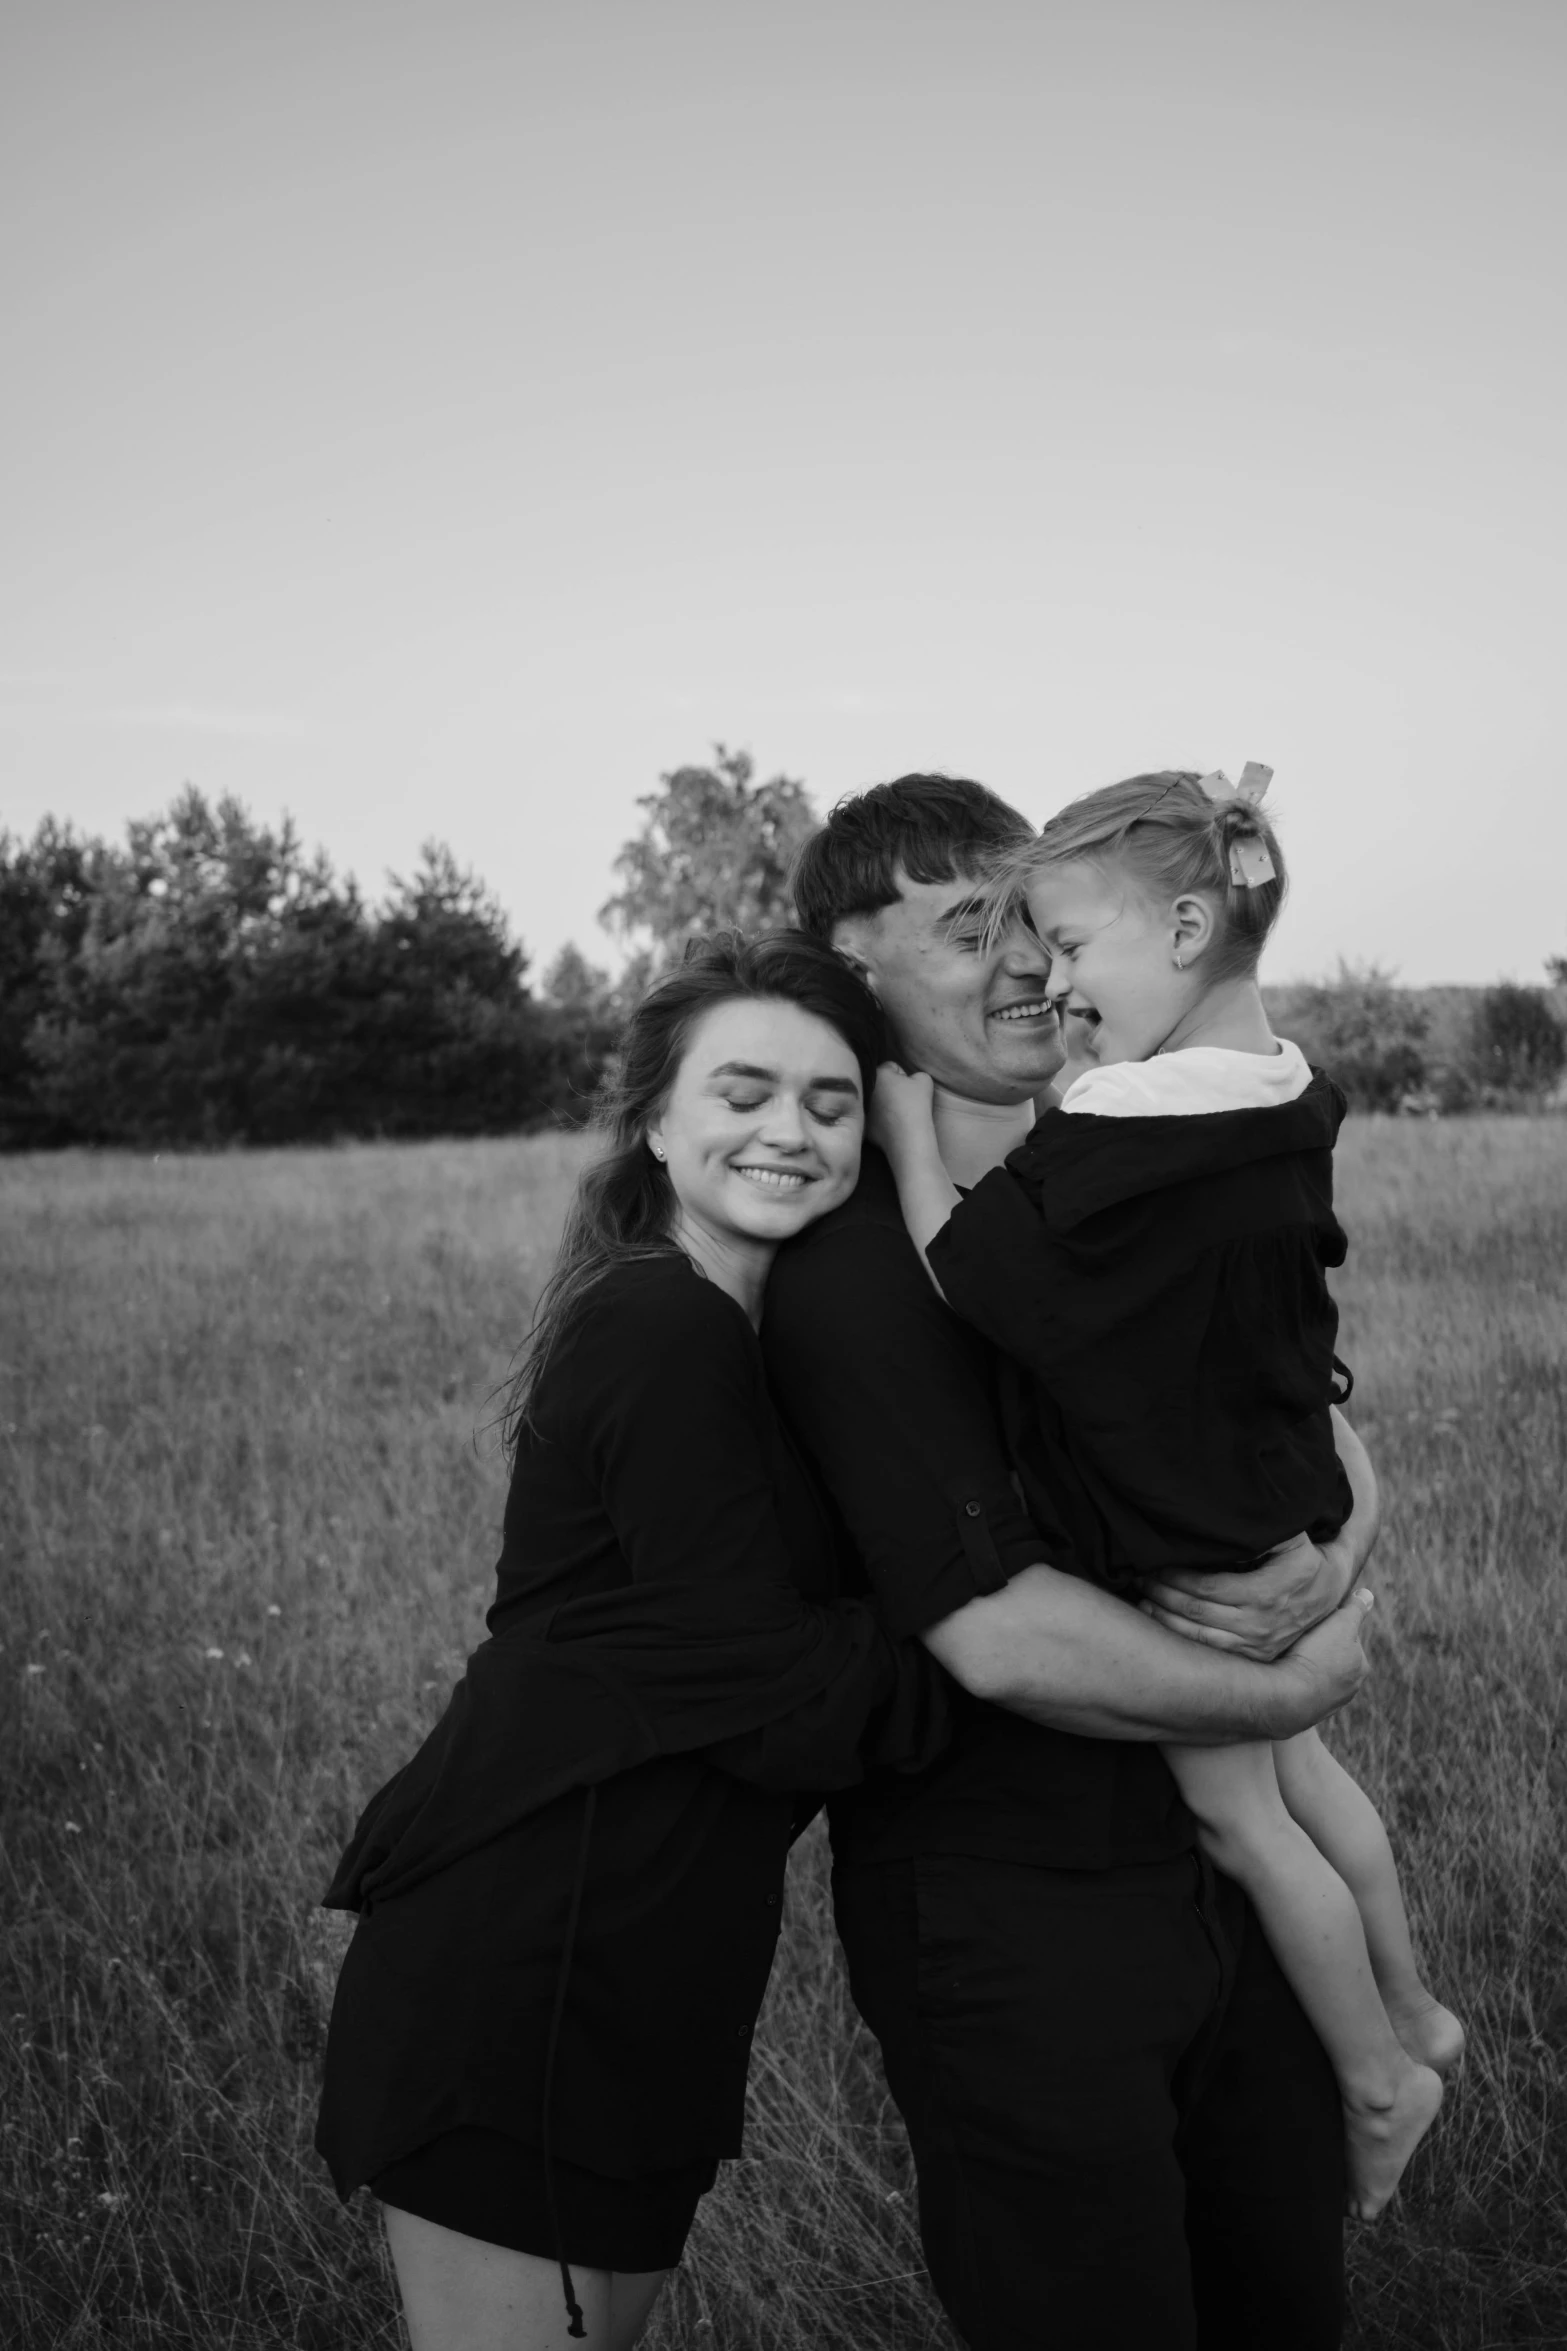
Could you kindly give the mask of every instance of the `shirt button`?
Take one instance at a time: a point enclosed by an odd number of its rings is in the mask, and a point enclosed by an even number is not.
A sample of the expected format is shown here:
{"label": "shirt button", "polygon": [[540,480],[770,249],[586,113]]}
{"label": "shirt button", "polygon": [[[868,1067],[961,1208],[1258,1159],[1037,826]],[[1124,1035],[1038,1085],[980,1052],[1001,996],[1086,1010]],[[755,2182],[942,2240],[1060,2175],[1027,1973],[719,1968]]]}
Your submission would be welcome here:
{"label": "shirt button", "polygon": [[970,1518],[981,1516],[981,1505],[978,1501],[972,1500],[965,1505],[965,1512]]}
{"label": "shirt button", "polygon": [[750,2028],[746,2026],[736,2027],[735,2038],[739,2041],[747,2041],[750,2036]]}
{"label": "shirt button", "polygon": [[764,1896],[764,1906],[771,1908],[778,1908],[780,1897],[776,1892],[770,1892]]}

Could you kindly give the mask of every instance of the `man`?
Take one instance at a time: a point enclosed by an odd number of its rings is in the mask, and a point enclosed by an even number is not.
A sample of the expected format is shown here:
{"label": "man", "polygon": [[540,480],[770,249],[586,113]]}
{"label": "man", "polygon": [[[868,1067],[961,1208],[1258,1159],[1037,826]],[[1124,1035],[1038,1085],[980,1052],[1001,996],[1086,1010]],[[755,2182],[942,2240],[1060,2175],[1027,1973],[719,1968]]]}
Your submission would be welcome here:
{"label": "man", "polygon": [[[1360,1601],[1341,1604],[1374,1533],[1375,1491],[1363,1450],[1340,1424],[1357,1510],[1337,1544],[1320,1553],[1302,1539],[1247,1576],[1197,1578],[1151,1595],[1165,1623],[1053,1568],[1018,1500],[1005,1445],[1018,1376],[945,1310],[906,1236],[887,1163],[870,1151],[856,1196],[779,1255],[762,1333],[777,1396],[823,1474],[851,1550],[893,1631],[923,1638],[967,1695],[951,1752],[922,1777],[882,1776],[832,1806],[835,1908],[856,2001],[876,2035],[916,2154],[922,2235],[935,2288],[974,2351],[1333,2351],[1341,2330],[1342,2123],[1335,2079],[1238,1889],[1212,1876],[1156,1744],[1285,1736],[1345,1702],[1362,1675]],[[802,853],[795,884],[799,920],[859,968],[883,1004],[898,1057],[935,1078],[938,1131],[949,1173],[968,1186],[1021,1142],[1063,1055],[1041,946],[1021,927],[985,953],[973,903],[984,872],[1032,828],[979,784],[910,775],[842,804]]]}

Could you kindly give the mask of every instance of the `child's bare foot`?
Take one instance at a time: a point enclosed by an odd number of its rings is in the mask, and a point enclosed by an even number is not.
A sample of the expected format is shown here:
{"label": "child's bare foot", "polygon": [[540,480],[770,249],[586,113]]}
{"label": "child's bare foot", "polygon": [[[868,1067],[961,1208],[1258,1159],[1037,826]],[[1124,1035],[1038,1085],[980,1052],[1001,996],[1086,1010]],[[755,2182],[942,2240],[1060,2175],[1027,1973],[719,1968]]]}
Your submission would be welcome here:
{"label": "child's bare foot", "polygon": [[1348,2211],[1361,2220],[1374,2220],[1393,2195],[1413,2151],[1435,2118],[1443,2096],[1442,2080],[1430,2067],[1411,2062],[1386,2104],[1345,2106],[1348,2173]]}
{"label": "child's bare foot", "polygon": [[1455,2071],[1463,2056],[1466,2039],[1465,2030],[1458,2018],[1426,1991],[1409,2004],[1388,2007],[1389,2019],[1401,2044],[1417,2064],[1427,2067],[1444,2077]]}

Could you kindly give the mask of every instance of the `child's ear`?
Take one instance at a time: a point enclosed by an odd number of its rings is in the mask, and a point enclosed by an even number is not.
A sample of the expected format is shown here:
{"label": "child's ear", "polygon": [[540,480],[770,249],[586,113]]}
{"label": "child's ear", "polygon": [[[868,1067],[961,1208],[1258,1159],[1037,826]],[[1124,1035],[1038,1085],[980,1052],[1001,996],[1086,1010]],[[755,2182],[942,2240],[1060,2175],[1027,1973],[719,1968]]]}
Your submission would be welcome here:
{"label": "child's ear", "polygon": [[1182,966],[1190,965],[1211,942],[1215,931],[1213,911],[1205,899],[1197,894],[1187,894],[1173,902],[1170,919],[1173,951]]}

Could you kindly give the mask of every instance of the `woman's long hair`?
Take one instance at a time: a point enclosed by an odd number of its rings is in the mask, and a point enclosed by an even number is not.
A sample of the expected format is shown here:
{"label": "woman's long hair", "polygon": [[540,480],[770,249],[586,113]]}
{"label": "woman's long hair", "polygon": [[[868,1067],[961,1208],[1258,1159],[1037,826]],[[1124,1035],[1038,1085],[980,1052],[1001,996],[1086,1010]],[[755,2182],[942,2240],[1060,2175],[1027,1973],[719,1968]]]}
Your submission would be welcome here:
{"label": "woman's long hair", "polygon": [[646,1144],[647,1130],[667,1101],[696,1023],[710,1010],[734,1000],[790,1002],[825,1022],[856,1055],[867,1105],[884,1047],[884,1021],[873,995],[828,946],[797,931],[779,931],[746,941],[738,931],[690,941],[683,962],[654,985],[632,1013],[616,1067],[600,1089],[593,1120],[603,1148],[579,1179],[552,1270],[507,1390],[503,1415],[504,1443],[509,1454],[533,1422],[539,1388],[556,1345],[580,1315],[584,1302],[604,1276],[619,1265],[672,1254],[676,1199],[667,1169]]}

